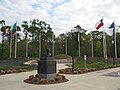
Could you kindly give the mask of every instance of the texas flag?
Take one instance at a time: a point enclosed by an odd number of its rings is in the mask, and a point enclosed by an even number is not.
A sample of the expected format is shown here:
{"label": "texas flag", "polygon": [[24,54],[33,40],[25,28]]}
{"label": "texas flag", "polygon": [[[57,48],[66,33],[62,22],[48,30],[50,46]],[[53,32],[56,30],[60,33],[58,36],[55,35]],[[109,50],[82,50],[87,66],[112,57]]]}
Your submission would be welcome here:
{"label": "texas flag", "polygon": [[96,25],[96,30],[100,29],[104,24],[103,21],[103,19],[102,19],[97,23],[96,23],[95,27]]}

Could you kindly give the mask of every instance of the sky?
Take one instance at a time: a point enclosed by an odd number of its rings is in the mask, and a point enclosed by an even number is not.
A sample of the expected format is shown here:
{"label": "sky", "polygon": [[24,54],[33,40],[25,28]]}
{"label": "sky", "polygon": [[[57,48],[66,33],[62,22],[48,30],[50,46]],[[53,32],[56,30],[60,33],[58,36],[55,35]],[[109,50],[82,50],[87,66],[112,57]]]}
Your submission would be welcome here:
{"label": "sky", "polygon": [[83,28],[89,31],[91,31],[95,30],[95,24],[103,17],[104,26],[106,29],[104,30],[107,30],[106,26],[107,28],[114,20],[116,25],[120,25],[120,0],[0,0],[0,20],[5,20],[7,25],[13,25],[17,20],[18,25],[21,25],[23,20],[29,21],[33,19],[38,19],[50,24],[55,34],[58,35],[67,31],[70,31],[74,26],[79,25]]}

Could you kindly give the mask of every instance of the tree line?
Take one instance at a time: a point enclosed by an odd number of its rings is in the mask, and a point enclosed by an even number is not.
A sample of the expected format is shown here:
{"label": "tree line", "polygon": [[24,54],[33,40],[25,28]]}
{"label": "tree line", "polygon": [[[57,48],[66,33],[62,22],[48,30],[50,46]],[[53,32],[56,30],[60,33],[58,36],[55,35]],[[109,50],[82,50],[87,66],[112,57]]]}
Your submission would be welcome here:
{"label": "tree line", "polygon": [[[51,26],[47,23],[43,21],[41,21],[37,19],[32,19],[34,20],[27,21],[23,21],[21,26],[17,26],[17,32],[20,31],[21,31],[25,34],[21,36],[18,32],[17,35],[17,57],[29,57],[33,58],[34,57],[45,56],[46,54],[46,49],[49,48],[52,55],[55,54],[53,55],[63,54],[67,54],[71,56],[72,54],[72,40],[71,31],[67,32],[68,33],[63,33],[58,36],[55,36]],[[86,35],[86,31],[78,25],[77,25],[73,28],[76,29],[76,28],[81,30],[79,31],[75,31],[74,34],[74,40],[75,48],[74,53],[76,57],[79,56],[79,44],[78,44],[80,41],[80,56],[86,55],[88,57],[92,57],[92,41],[93,40],[93,53],[94,57],[103,57],[103,35],[102,37],[103,33],[102,31],[93,31],[87,34]],[[9,58],[10,40],[10,32],[8,32],[5,36],[4,34],[5,30],[12,26],[6,25],[4,20],[2,20],[1,22],[0,20],[1,27],[2,37],[2,43],[0,43],[0,58],[5,58],[3,59]],[[105,32],[106,36],[107,54],[108,57],[112,57],[113,53],[112,48],[112,36],[111,36],[106,33]],[[120,34],[118,31],[116,34],[117,52],[117,56],[120,57]],[[12,43],[12,57],[10,58],[14,58],[15,51],[14,50],[15,44],[14,46],[15,40],[13,36]],[[26,43],[28,47],[26,51]],[[53,50],[53,44],[54,46],[54,52]],[[94,38],[92,40],[91,39],[91,38]],[[78,35],[79,34],[81,35]],[[92,36],[91,35],[92,33]]]}

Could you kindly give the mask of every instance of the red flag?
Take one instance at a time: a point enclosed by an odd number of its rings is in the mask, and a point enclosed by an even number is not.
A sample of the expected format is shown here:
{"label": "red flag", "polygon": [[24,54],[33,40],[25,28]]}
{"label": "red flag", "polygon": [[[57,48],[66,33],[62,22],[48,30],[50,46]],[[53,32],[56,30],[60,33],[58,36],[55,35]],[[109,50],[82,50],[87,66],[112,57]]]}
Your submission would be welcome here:
{"label": "red flag", "polygon": [[9,27],[5,30],[4,30],[3,34],[5,35],[10,31],[11,27]]}
{"label": "red flag", "polygon": [[4,30],[3,32],[4,36],[6,34],[6,30]]}
{"label": "red flag", "polygon": [[103,20],[102,18],[96,25],[96,30],[97,30],[103,26],[104,25]]}

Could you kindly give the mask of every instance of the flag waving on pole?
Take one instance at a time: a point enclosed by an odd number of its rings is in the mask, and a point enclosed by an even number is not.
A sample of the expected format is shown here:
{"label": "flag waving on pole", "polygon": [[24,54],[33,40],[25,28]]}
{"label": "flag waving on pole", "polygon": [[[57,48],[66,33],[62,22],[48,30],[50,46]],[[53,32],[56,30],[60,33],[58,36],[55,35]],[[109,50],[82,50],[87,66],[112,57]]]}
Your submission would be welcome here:
{"label": "flag waving on pole", "polygon": [[15,23],[12,28],[12,31],[15,32],[16,32],[17,27],[17,23]]}
{"label": "flag waving on pole", "polygon": [[[113,59],[114,57],[117,58],[117,51],[116,38],[116,32],[115,27],[115,23],[114,22],[110,25],[109,29],[112,29],[113,31],[113,37],[112,35],[113,39],[112,42],[114,49],[113,47],[114,52],[113,55],[114,53]],[[115,63],[115,62],[114,61],[114,63]]]}
{"label": "flag waving on pole", "polygon": [[5,29],[3,34],[5,35],[10,31],[11,27],[9,27]]}
{"label": "flag waving on pole", "polygon": [[17,23],[15,23],[12,28],[13,36],[11,37],[13,37],[17,34],[16,30],[17,32]]}
{"label": "flag waving on pole", "polygon": [[16,58],[17,52],[17,31],[16,33],[17,29],[17,24],[16,22],[13,26],[13,39],[15,36],[15,57],[13,58]]}
{"label": "flag waving on pole", "polygon": [[95,27],[96,25],[96,30],[100,29],[104,24],[103,21],[103,19],[102,19],[97,23],[96,23]]}
{"label": "flag waving on pole", "polygon": [[115,27],[114,22],[110,25],[109,29],[114,29],[115,31]]}

